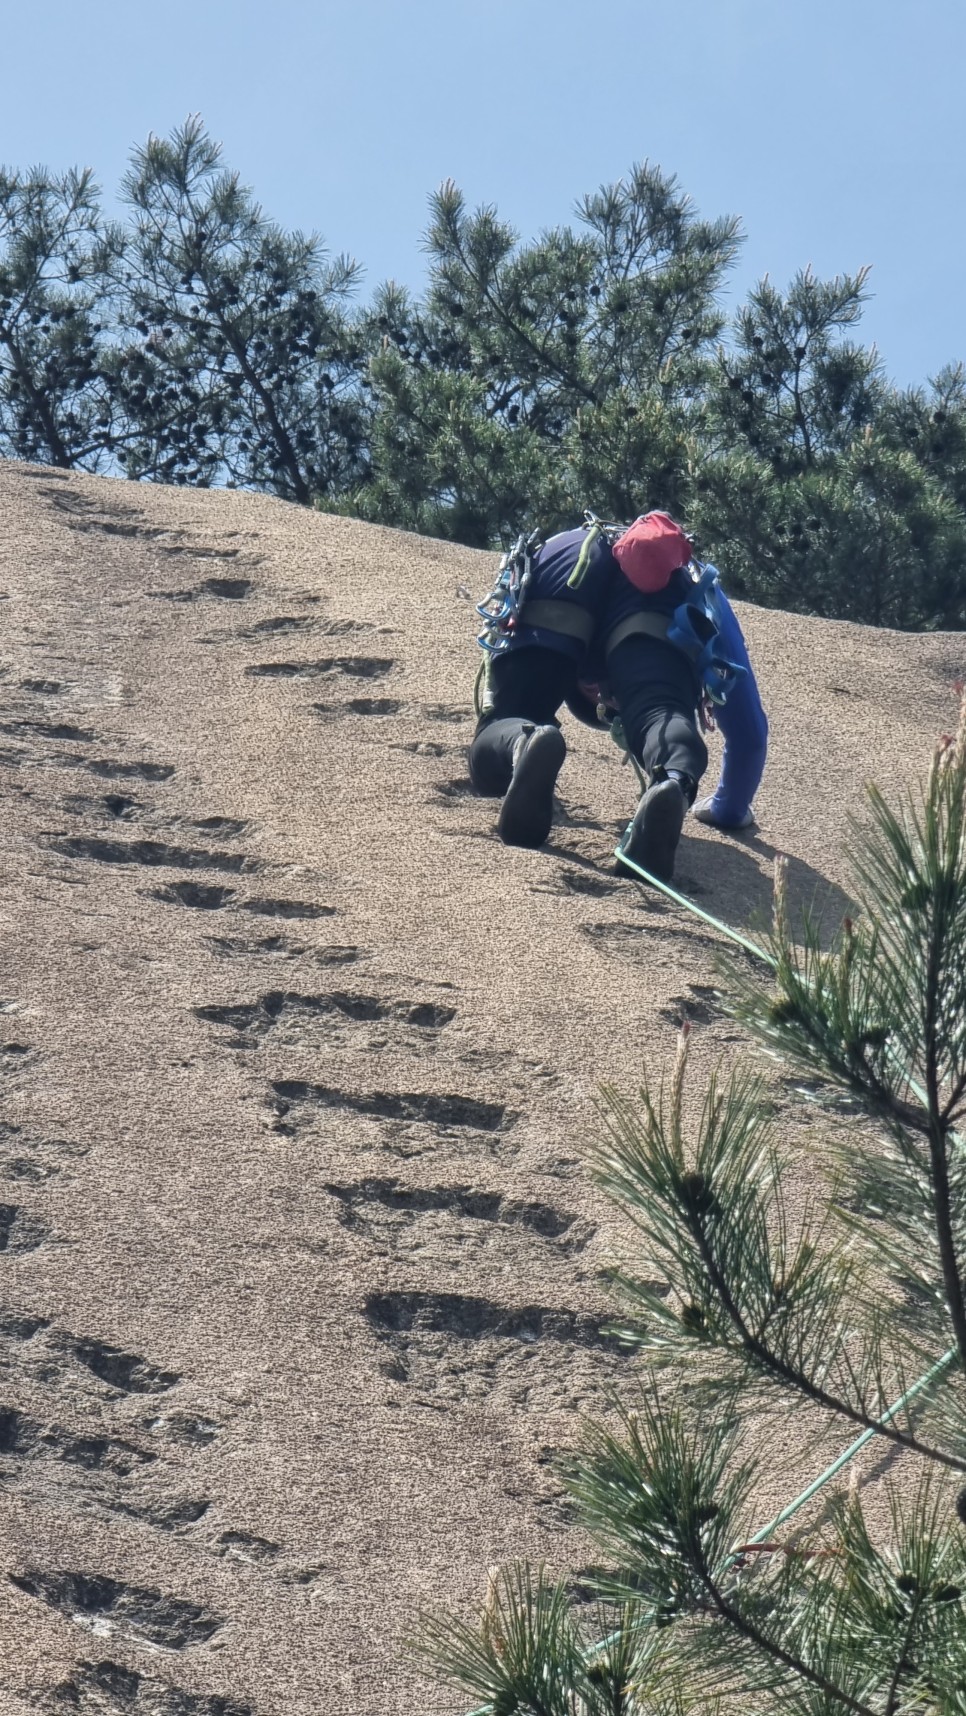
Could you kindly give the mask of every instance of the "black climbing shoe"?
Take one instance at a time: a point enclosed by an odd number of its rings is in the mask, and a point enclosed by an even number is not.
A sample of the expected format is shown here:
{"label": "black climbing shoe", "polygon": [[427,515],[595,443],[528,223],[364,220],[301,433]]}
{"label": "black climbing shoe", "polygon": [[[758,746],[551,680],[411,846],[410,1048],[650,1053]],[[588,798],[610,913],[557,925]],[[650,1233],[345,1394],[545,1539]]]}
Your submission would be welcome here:
{"label": "black climbing shoe", "polygon": [[[688,804],[685,794],[677,779],[668,778],[655,783],[643,795],[636,813],[621,842],[621,851],[637,865],[659,880],[671,883],[676,852]],[[617,872],[632,876],[636,873],[624,867],[618,858]]]}
{"label": "black climbing shoe", "polygon": [[505,844],[538,848],[546,839],[552,827],[554,786],[566,753],[565,739],[557,727],[547,724],[524,732],[514,746],[512,779],[500,809],[497,825],[498,833]]}

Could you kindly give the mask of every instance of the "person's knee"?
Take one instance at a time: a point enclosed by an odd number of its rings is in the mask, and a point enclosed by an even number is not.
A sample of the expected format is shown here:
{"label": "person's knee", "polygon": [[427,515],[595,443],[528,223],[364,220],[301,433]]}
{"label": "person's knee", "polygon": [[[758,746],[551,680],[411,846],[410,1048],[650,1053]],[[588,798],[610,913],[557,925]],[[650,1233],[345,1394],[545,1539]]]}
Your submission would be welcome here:
{"label": "person's knee", "polygon": [[468,759],[470,779],[476,791],[483,796],[502,796],[506,786],[506,766],[501,753],[495,752],[494,747],[483,739],[476,739],[471,746]]}
{"label": "person's knee", "polygon": [[502,797],[508,788],[512,773],[513,746],[524,729],[524,724],[520,719],[490,720],[479,727],[470,748],[468,760],[470,778],[475,789],[483,796]]}

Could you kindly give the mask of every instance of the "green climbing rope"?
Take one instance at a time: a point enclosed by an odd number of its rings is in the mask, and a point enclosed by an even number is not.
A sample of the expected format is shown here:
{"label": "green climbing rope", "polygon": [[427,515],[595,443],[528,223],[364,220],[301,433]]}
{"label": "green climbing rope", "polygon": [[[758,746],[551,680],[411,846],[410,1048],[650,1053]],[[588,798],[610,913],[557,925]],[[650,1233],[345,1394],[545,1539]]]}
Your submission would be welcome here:
{"label": "green climbing rope", "polygon": [[677,904],[683,907],[714,929],[774,969],[776,965],[775,959],[763,948],[700,907],[666,883],[655,877],[638,865],[617,846],[614,855],[622,866],[631,870],[649,887],[658,889]]}

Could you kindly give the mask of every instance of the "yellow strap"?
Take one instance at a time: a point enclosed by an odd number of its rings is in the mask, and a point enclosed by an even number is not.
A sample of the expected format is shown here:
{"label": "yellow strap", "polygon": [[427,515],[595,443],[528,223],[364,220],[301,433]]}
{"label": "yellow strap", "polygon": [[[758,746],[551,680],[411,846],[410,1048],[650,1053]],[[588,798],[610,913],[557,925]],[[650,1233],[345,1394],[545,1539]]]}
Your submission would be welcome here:
{"label": "yellow strap", "polygon": [[475,714],[479,720],[486,710],[489,689],[489,655],[487,651],[480,663],[474,684],[473,701]]}

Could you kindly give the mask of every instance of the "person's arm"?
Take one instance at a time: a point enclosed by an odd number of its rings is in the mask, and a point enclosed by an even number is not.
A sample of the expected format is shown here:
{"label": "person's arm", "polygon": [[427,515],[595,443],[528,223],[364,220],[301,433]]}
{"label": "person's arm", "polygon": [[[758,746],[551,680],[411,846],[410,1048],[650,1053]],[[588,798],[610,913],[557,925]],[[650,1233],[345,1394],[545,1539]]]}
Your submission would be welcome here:
{"label": "person's arm", "polygon": [[722,653],[730,660],[746,670],[715,714],[725,742],[720,779],[712,796],[699,801],[694,810],[697,820],[723,828],[746,828],[753,820],[751,805],[763,774],[767,753],[768,726],[739,622],[726,597],[718,590],[721,618],[720,630]]}

